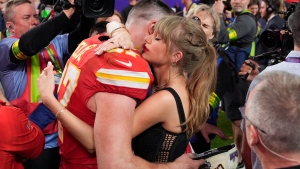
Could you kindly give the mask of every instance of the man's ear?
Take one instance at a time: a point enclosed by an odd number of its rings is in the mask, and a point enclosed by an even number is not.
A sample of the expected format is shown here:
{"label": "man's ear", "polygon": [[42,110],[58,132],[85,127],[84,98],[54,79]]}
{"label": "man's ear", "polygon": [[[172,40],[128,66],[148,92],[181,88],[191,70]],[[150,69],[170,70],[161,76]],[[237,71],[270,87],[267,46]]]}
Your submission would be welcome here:
{"label": "man's ear", "polygon": [[206,37],[210,40],[214,38],[214,34],[213,33],[208,37]]}
{"label": "man's ear", "polygon": [[249,136],[248,143],[250,146],[254,146],[259,142],[259,138],[257,129],[252,125],[250,125],[249,128]]}
{"label": "man's ear", "polygon": [[13,24],[12,22],[6,22],[6,28],[11,31],[12,30],[14,29]]}
{"label": "man's ear", "polygon": [[157,21],[155,20],[151,20],[148,24],[148,34],[150,35],[154,33],[154,27]]}

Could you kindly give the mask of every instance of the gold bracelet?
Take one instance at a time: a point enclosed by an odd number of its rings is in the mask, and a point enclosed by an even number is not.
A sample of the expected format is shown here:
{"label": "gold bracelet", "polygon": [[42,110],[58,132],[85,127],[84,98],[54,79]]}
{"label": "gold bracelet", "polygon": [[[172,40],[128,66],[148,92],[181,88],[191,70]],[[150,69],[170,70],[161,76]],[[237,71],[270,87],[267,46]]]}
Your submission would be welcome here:
{"label": "gold bracelet", "polygon": [[55,115],[58,120],[58,117],[60,114],[61,113],[66,109],[64,108],[62,108],[62,109],[58,111],[59,112],[55,114],[57,115]]}
{"label": "gold bracelet", "polygon": [[119,27],[115,29],[112,31],[111,30],[110,37],[112,37],[113,33],[117,30],[123,28],[127,29],[126,28],[125,26],[120,26],[122,27]]}

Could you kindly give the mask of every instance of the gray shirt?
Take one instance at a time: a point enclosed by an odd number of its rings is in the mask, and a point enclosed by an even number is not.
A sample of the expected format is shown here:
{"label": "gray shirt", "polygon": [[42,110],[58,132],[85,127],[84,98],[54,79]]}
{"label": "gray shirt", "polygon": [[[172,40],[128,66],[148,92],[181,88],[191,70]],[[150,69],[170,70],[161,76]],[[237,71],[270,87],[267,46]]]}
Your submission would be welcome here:
{"label": "gray shirt", "polygon": [[[300,76],[300,63],[286,62],[282,62],[272,66],[268,66],[265,70],[261,72],[258,76],[267,72],[278,70],[283,71],[285,71],[289,73],[295,74],[299,76]],[[257,155],[252,151],[251,152],[252,168],[257,169],[262,169],[262,166],[260,161]],[[258,83],[260,83],[260,79],[258,78],[254,78],[248,90],[246,101],[249,95],[249,94]],[[287,58],[293,57],[298,58],[300,58],[300,51],[292,51],[288,54]],[[245,122],[243,118],[241,125],[241,129],[245,134]],[[242,116],[244,117],[244,112],[242,112]]]}

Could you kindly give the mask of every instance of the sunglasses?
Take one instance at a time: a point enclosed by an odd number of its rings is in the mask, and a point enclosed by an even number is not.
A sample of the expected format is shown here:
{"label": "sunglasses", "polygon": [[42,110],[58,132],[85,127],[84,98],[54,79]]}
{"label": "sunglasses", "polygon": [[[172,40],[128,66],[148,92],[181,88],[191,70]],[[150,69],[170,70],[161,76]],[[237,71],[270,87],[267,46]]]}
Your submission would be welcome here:
{"label": "sunglasses", "polygon": [[193,16],[192,19],[194,20],[200,24],[201,24],[201,20],[196,16]]}

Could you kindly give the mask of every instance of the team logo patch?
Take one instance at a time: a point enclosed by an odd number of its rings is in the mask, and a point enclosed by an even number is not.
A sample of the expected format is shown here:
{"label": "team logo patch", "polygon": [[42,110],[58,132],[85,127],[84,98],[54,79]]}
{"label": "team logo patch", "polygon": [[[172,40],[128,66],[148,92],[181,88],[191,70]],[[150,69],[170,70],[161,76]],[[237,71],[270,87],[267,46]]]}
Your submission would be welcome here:
{"label": "team logo patch", "polygon": [[132,67],[132,65],[131,61],[125,62],[115,59],[115,61],[128,67]]}
{"label": "team logo patch", "polygon": [[235,161],[236,158],[238,158],[238,153],[239,152],[235,151],[229,154],[230,157],[230,161]]}

